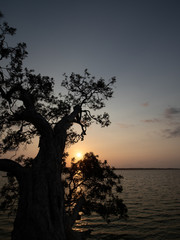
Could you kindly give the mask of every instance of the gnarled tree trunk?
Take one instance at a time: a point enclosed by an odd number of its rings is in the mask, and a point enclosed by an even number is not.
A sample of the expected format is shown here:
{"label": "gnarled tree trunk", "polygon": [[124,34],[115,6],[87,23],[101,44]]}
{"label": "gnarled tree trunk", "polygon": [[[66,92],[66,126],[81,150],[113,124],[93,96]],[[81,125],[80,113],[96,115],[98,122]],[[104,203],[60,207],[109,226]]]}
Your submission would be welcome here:
{"label": "gnarled tree trunk", "polygon": [[17,179],[19,183],[19,200],[17,213],[14,224],[14,228],[12,234],[12,240],[64,240],[66,239],[65,232],[64,198],[63,193],[63,189],[61,180],[61,176],[60,161],[58,162],[57,154],[56,149],[52,141],[54,139],[48,140],[49,139],[41,141],[39,153],[35,159],[31,168],[24,168],[10,160],[5,159],[0,163],[4,162],[4,168],[1,163],[1,169],[1,170],[8,171],[10,170],[9,166],[12,165],[13,172]]}
{"label": "gnarled tree trunk", "polygon": [[59,168],[58,166],[53,166],[56,168],[47,165],[45,160],[43,157],[48,157],[52,165],[55,165],[55,153],[53,152],[49,153],[49,149],[44,148],[41,152],[40,156],[37,157],[36,161],[31,169],[24,171],[22,178],[20,181],[20,196],[18,210],[14,225],[14,229],[12,233],[12,240],[38,240],[42,239],[47,240],[65,240],[64,223],[64,213],[63,196],[63,192]]}
{"label": "gnarled tree trunk", "polygon": [[82,239],[81,236],[73,233],[65,215],[64,202],[64,192],[61,179],[61,163],[65,145],[67,134],[67,130],[72,122],[79,112],[81,108],[77,108],[70,114],[57,123],[53,130],[37,113],[34,118],[31,114],[31,120],[38,129],[40,133],[39,153],[34,160],[31,168],[25,168],[20,166],[19,164],[7,159],[0,159],[0,170],[10,172],[18,179],[20,192],[17,214],[14,223],[14,228],[12,234],[12,240],[57,240]]}

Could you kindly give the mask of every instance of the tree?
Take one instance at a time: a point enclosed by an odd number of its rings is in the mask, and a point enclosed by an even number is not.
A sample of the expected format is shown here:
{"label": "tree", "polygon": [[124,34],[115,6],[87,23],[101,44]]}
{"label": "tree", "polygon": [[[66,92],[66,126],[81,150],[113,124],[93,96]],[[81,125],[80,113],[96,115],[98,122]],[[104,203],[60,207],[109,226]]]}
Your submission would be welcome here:
{"label": "tree", "polygon": [[[64,203],[67,221],[66,226],[68,230],[68,239],[84,239],[90,234],[91,230],[84,231],[80,233],[72,231],[72,228],[77,220],[81,219],[81,214],[89,215],[93,212],[97,213],[108,223],[111,221],[110,217],[113,215],[119,218],[127,218],[127,208],[123,201],[119,196],[122,191],[121,180],[122,176],[115,173],[115,169],[109,166],[106,160],[102,162],[97,158],[99,157],[91,152],[85,154],[82,160],[77,161],[73,157],[70,167],[66,167],[65,157],[63,160],[62,169],[64,192]],[[19,194],[19,188],[16,179],[12,176],[8,176],[8,182],[2,187],[1,192],[2,200],[0,206],[0,210],[8,211],[9,216],[17,213],[17,201]],[[20,156],[15,160],[20,164],[27,167],[31,166],[33,159]],[[67,152],[64,157],[68,156]]]}
{"label": "tree", "polygon": [[[75,159],[72,159],[71,166],[70,168],[64,168],[64,172],[66,176],[64,184],[65,188],[65,203],[66,211],[70,217],[72,227],[78,217],[80,211],[86,215],[90,215],[93,211],[97,213],[108,223],[110,222],[110,216],[113,215],[125,218],[127,217],[127,209],[123,201],[119,197],[119,193],[121,193],[123,189],[122,190],[121,182],[122,176],[115,173],[115,169],[110,167],[106,160],[101,162],[98,158],[98,155],[93,155],[95,154],[91,152],[85,154],[82,160],[76,162]],[[79,201],[78,205],[75,204]]]}
{"label": "tree", "polygon": [[[19,187],[19,196],[18,207],[12,234],[12,240],[37,240],[41,239],[48,240],[63,240],[68,239],[69,225],[68,217],[65,211],[64,192],[63,182],[61,177],[65,147],[67,144],[71,144],[83,139],[86,134],[87,129],[94,121],[104,127],[110,124],[108,112],[101,115],[95,115],[95,111],[105,107],[104,101],[110,99],[113,93],[112,87],[115,82],[114,76],[107,83],[103,78],[97,79],[91,76],[86,69],[83,75],[73,73],[69,76],[65,75],[61,85],[67,89],[66,97],[61,94],[54,96],[54,79],[34,73],[34,71],[23,67],[23,61],[28,55],[25,43],[20,43],[12,47],[8,45],[6,38],[15,34],[16,30],[4,22],[0,26],[0,59],[1,63],[0,72],[0,99],[1,103],[0,108],[0,129],[1,133],[0,154],[2,155],[10,151],[16,152],[23,143],[25,145],[32,144],[33,138],[39,137],[39,150],[37,155],[32,162],[32,166],[26,167],[19,163],[6,158],[0,158],[0,171],[4,171],[14,176],[17,180]],[[81,129],[80,133],[75,132],[73,128],[74,123],[80,125]]]}

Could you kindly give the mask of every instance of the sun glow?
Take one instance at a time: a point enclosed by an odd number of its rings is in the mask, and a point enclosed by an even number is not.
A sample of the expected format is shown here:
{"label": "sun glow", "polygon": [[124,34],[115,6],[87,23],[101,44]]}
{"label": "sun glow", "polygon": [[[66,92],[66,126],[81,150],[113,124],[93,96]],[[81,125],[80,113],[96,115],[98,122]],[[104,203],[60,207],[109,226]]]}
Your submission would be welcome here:
{"label": "sun glow", "polygon": [[77,152],[76,154],[76,158],[81,159],[83,155],[82,154],[81,152]]}

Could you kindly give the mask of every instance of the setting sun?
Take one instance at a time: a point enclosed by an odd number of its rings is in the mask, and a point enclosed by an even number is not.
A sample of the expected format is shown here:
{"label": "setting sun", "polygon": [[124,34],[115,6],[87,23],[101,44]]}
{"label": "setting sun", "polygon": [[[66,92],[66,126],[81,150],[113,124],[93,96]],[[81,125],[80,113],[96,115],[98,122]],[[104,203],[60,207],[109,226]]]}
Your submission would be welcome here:
{"label": "setting sun", "polygon": [[79,153],[76,153],[76,158],[80,159],[81,157],[82,159],[82,155],[83,156],[81,152],[77,152]]}

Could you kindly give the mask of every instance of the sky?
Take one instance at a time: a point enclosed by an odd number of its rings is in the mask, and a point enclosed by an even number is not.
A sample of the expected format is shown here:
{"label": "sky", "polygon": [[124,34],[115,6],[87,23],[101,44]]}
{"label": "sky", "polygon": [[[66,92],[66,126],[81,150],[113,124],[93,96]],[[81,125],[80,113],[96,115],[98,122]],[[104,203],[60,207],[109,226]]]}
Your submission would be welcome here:
{"label": "sky", "polygon": [[[56,83],[55,92],[63,91],[60,85],[63,78],[63,73],[69,74],[73,72],[81,74],[86,67],[91,74],[98,78],[102,77],[106,79],[116,76],[117,81],[115,85],[114,96],[106,104],[106,108],[100,112],[109,112],[112,124],[107,128],[102,128],[96,124],[89,128],[84,141],[78,143],[67,149],[71,158],[79,152],[83,154],[91,151],[98,155],[101,160],[107,160],[111,166],[120,167],[160,167],[164,168],[171,167],[180,167],[180,13],[180,0],[174,0],[48,0],[2,0],[0,8],[6,21],[12,26],[17,28],[16,36],[10,41],[27,43],[29,55],[24,64],[39,73],[53,77]],[[30,156],[35,156],[37,149],[36,144],[28,149]]]}

